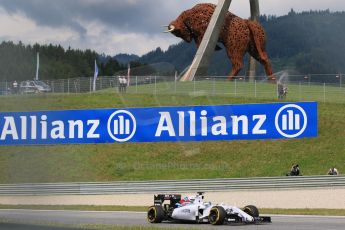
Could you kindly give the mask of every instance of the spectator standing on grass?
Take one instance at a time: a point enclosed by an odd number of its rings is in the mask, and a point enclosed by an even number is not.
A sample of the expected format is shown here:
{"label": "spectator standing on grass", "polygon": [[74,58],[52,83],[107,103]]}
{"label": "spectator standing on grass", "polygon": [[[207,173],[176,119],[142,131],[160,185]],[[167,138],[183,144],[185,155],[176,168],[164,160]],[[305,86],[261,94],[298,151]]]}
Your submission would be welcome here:
{"label": "spectator standing on grass", "polygon": [[18,93],[18,84],[16,80],[15,80],[12,85],[13,87],[13,93],[16,94]]}
{"label": "spectator standing on grass", "polygon": [[328,174],[329,175],[338,175],[338,170],[334,167],[333,167],[329,169]]}
{"label": "spectator standing on grass", "polygon": [[123,81],[121,76],[119,76],[118,79],[118,89],[120,93],[122,92],[123,88]]}
{"label": "spectator standing on grass", "polygon": [[119,93],[121,89],[121,80],[119,75],[118,77],[118,89]]}
{"label": "spectator standing on grass", "polygon": [[123,78],[123,92],[126,93],[127,87],[127,80],[124,76]]}

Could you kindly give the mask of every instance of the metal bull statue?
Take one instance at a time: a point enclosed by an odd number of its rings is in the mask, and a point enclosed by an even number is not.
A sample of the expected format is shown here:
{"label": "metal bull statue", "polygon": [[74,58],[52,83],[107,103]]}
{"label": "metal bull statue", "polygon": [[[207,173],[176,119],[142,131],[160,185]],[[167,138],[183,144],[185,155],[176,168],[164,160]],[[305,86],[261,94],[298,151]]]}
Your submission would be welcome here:
{"label": "metal bull statue", "polygon": [[[243,67],[243,58],[246,53],[247,52],[264,66],[266,74],[270,80],[274,80],[271,64],[265,48],[266,38],[265,32],[263,28],[259,23],[243,19],[229,12],[227,12],[222,30],[221,30],[218,42],[222,43],[225,47],[229,58],[232,64],[232,69],[229,75],[229,79],[232,80],[239,72]],[[181,13],[179,17],[167,26],[167,31],[189,43],[194,40],[199,47],[209,23],[216,7],[214,4],[198,4],[192,8]],[[221,49],[218,45],[215,50]]]}

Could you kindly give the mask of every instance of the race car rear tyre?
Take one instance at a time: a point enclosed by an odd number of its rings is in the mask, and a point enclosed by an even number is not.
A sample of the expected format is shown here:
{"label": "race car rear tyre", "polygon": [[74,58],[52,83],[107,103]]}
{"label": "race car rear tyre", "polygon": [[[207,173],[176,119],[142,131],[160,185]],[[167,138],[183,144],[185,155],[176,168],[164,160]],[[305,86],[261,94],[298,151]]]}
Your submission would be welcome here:
{"label": "race car rear tyre", "polygon": [[243,210],[244,212],[253,217],[259,217],[259,211],[257,207],[253,205],[249,205],[243,208]]}
{"label": "race car rear tyre", "polygon": [[162,206],[156,205],[157,206],[153,206],[149,207],[147,214],[147,218],[148,222],[153,223],[161,223],[164,219],[164,211]]}
{"label": "race car rear tyre", "polygon": [[219,206],[215,206],[211,208],[209,216],[209,220],[210,224],[215,225],[221,225],[223,224],[226,217],[226,212],[223,207]]}

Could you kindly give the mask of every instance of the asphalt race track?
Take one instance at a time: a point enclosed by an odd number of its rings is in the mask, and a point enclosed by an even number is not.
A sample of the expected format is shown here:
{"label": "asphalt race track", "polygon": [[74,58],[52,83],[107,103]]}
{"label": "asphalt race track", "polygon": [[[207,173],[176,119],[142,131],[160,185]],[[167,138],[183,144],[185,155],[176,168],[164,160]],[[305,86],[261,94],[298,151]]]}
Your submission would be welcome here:
{"label": "asphalt race track", "polygon": [[[141,212],[99,212],[77,211],[45,211],[23,210],[0,210],[0,220],[6,220],[6,223],[0,223],[0,229],[16,229],[20,230],[33,229],[53,229],[44,227],[38,228],[33,226],[28,223],[46,223],[71,224],[101,224],[120,225],[153,226],[146,221],[146,214]],[[294,216],[272,215],[272,224],[252,225],[233,225],[212,227],[207,224],[201,224],[197,225],[191,224],[166,223],[158,224],[159,227],[177,227],[181,228],[216,229],[237,229],[246,230],[248,229],[289,230],[293,229],[298,230],[322,230],[326,229],[331,230],[339,230],[344,229],[345,223],[345,217],[332,217],[310,216]],[[55,228],[58,230],[69,229],[67,228]],[[8,223],[22,223],[12,225]]]}

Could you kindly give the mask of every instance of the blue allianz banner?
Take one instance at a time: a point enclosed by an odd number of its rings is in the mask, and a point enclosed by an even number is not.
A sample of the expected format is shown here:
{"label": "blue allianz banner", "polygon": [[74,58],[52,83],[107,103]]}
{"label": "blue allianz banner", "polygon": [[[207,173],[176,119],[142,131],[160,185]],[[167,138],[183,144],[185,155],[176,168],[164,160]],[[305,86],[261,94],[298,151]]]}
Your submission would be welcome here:
{"label": "blue allianz banner", "polygon": [[141,142],[174,142],[236,140],[282,139],[318,137],[317,102],[302,102],[300,103],[281,103],[259,104],[231,105],[203,106],[169,107],[141,108],[114,109],[78,110],[27,112],[8,112],[0,113],[0,145],[46,145],[69,144]]}

